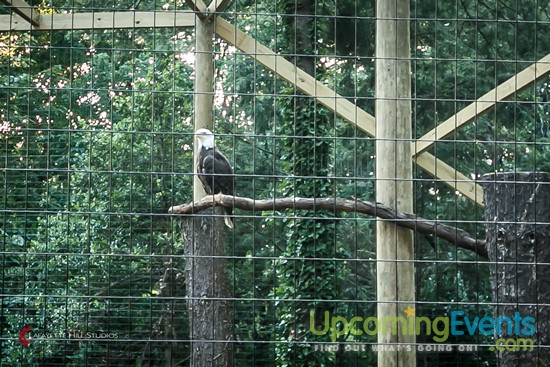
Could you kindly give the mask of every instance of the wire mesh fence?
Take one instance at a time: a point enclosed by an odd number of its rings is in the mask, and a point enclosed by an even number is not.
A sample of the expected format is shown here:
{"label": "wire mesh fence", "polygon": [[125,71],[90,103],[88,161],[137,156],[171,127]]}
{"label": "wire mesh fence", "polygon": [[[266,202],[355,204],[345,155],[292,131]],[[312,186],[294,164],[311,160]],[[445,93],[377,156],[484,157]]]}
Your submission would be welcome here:
{"label": "wire mesh fence", "polygon": [[[411,145],[411,156],[393,158],[414,163],[412,177],[384,178],[413,184],[414,221],[434,221],[434,233],[414,231],[414,260],[390,260],[414,265],[414,302],[394,301],[400,319],[377,319],[377,275],[376,231],[379,217],[337,207],[300,209],[297,203],[289,208],[234,209],[232,230],[207,221],[211,218],[224,225],[219,211],[203,211],[189,215],[169,214],[169,208],[193,201],[196,75],[195,26],[201,20],[184,1],[53,1],[0,7],[0,136],[1,140],[0,229],[0,357],[3,365],[26,366],[167,366],[199,365],[194,356],[199,348],[213,363],[229,350],[226,366],[376,365],[381,351],[416,352],[416,364],[427,366],[549,365],[546,285],[549,208],[545,185],[548,175],[506,176],[513,188],[496,185],[502,176],[481,179],[486,173],[550,171],[548,86],[550,69],[549,6],[546,2],[509,0],[410,2],[411,75],[412,139],[400,139]],[[238,197],[260,200],[291,198],[327,198],[376,203],[378,188],[375,120],[376,78],[375,32],[378,18],[375,1],[285,1],[235,0],[214,11],[213,100],[215,145],[232,164]],[[467,231],[483,251],[473,251],[436,235],[440,224]],[[413,344],[380,345],[376,335],[382,329],[415,335]],[[198,218],[215,235],[185,240],[190,228],[201,227],[189,218]],[[211,350],[192,337],[196,328],[210,333]],[[32,10],[41,15],[35,27],[16,14]],[[517,204],[517,213],[508,217],[499,215],[507,202]],[[223,303],[230,319],[217,319],[216,306]],[[221,251],[214,256],[204,255],[196,244]],[[483,205],[483,191],[493,193],[491,205]],[[206,294],[193,294],[191,285],[204,285]],[[223,267],[210,283],[211,265]],[[399,240],[387,237],[385,245],[399,247]],[[220,273],[228,293],[220,296]],[[398,204],[378,203],[394,211]],[[400,293],[397,283],[386,287]],[[396,216],[397,224],[411,218]],[[202,306],[203,316],[192,313]]]}

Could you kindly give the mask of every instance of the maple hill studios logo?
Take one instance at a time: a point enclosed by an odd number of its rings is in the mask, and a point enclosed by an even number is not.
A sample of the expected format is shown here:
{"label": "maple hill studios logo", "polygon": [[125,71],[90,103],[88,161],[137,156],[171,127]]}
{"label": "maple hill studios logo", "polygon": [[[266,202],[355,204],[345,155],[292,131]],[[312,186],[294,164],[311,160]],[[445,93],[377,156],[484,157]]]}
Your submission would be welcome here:
{"label": "maple hill studios logo", "polygon": [[85,340],[98,339],[115,339],[119,338],[119,334],[115,333],[99,332],[82,332],[77,330],[73,331],[56,333],[50,332],[40,332],[36,333],[36,329],[31,336],[29,333],[34,327],[30,325],[22,328],[19,332],[19,337],[18,339],[24,347],[29,345],[34,339],[40,340],[44,340],[56,338],[73,339]]}
{"label": "maple hill studios logo", "polygon": [[28,332],[32,330],[32,326],[26,326],[28,327],[23,327],[19,333],[19,338],[17,339],[21,342],[22,346],[28,346],[31,342],[31,340],[27,339],[26,336],[28,333]]}

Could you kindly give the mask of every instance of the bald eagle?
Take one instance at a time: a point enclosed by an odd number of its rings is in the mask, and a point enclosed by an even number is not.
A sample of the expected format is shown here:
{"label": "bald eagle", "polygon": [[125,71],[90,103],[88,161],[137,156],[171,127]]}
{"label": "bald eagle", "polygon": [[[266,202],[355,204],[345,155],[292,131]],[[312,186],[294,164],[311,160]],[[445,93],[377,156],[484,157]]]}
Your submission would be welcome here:
{"label": "bald eagle", "polygon": [[[205,191],[208,195],[212,195],[220,193],[228,195],[234,195],[234,175],[233,170],[227,158],[219,151],[214,146],[214,135],[209,129],[201,128],[196,131],[195,135],[198,144],[197,149],[198,162],[197,163],[197,173]],[[232,208],[225,208],[226,214],[224,218],[225,223],[229,228],[233,228],[233,223],[231,218],[232,212]]]}

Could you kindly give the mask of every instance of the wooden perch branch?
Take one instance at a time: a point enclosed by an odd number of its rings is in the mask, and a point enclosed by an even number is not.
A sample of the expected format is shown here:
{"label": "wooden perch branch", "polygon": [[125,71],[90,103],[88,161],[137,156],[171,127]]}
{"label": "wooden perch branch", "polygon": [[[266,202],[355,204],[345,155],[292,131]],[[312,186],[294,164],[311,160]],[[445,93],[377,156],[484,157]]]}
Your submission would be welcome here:
{"label": "wooden perch branch", "polygon": [[298,197],[260,200],[221,194],[207,196],[196,202],[169,208],[169,213],[176,214],[192,214],[213,206],[232,207],[244,210],[273,211],[288,209],[313,210],[322,210],[363,213],[393,222],[400,226],[425,234],[430,234],[443,239],[459,247],[472,251],[481,256],[487,258],[487,253],[484,240],[478,240],[464,230],[419,217],[412,214],[399,212],[380,204],[366,201],[335,198],[302,198]]}

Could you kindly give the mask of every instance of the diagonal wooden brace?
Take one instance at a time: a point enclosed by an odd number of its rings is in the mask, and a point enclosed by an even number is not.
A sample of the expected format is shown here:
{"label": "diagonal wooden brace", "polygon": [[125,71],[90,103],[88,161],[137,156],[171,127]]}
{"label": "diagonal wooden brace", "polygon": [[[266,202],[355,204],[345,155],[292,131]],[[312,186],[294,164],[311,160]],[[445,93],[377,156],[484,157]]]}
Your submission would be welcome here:
{"label": "diagonal wooden brace", "polygon": [[230,0],[212,0],[209,6],[207,7],[203,0],[185,0],[189,7],[196,13],[197,17],[202,20],[207,19],[211,19],[217,14],[223,11],[227,6]]}
{"label": "diagonal wooden brace", "polygon": [[12,8],[14,12],[30,23],[34,26],[40,26],[40,15],[33,6],[29,5],[28,3],[23,0],[0,0],[0,2],[4,3]]}
{"label": "diagonal wooden brace", "polygon": [[212,14],[219,13],[223,12],[226,8],[229,3],[229,0],[212,0],[209,6],[208,7],[208,13]]}
{"label": "diagonal wooden brace", "polygon": [[203,1],[201,0],[185,0],[185,1],[190,8],[194,11],[199,19],[203,20],[207,18],[207,16],[205,13],[207,9],[207,8]]}

